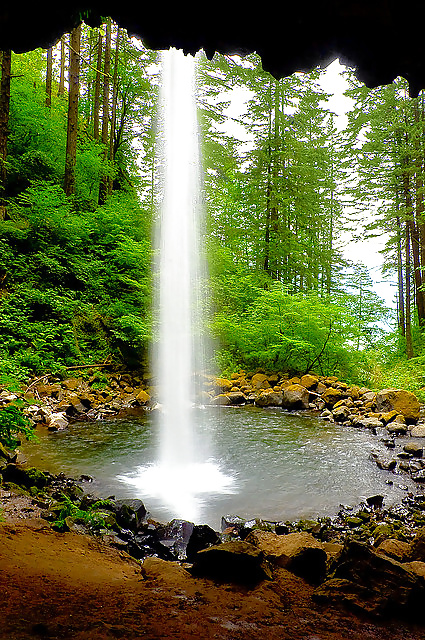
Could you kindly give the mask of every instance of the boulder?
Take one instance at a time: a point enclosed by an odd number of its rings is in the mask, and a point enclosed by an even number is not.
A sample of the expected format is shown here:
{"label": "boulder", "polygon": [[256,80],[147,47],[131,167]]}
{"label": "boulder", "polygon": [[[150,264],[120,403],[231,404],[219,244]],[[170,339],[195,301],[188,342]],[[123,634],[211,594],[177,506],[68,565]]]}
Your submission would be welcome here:
{"label": "boulder", "polygon": [[135,394],[135,398],[138,404],[141,405],[145,405],[150,401],[150,397],[148,393],[145,390],[141,389],[142,390],[138,390]]}
{"label": "boulder", "polygon": [[230,391],[233,386],[233,382],[225,378],[216,378],[214,384],[215,387],[218,392],[230,392]]}
{"label": "boulder", "polygon": [[306,388],[299,384],[291,384],[283,389],[282,406],[287,409],[293,410],[298,409],[309,409],[309,392]]}
{"label": "boulder", "polygon": [[423,454],[423,446],[420,445],[414,442],[409,442],[403,446],[403,451],[413,456],[418,458],[422,458]]}
{"label": "boulder", "polygon": [[69,422],[67,418],[63,412],[51,413],[46,419],[46,422],[50,431],[58,431],[63,430],[67,428],[69,424]]}
{"label": "boulder", "polygon": [[229,398],[231,406],[232,405],[241,405],[246,403],[247,402],[247,398],[243,392],[238,389],[239,390],[231,391],[225,395]]}
{"label": "boulder", "polygon": [[316,389],[319,379],[315,376],[310,374],[306,374],[301,377],[300,382],[301,385],[310,390]]}
{"label": "boulder", "polygon": [[409,543],[400,540],[389,538],[381,542],[377,548],[376,547],[376,552],[384,555],[395,560],[400,562],[404,562],[409,556],[410,551],[410,547]]}
{"label": "boulder", "polygon": [[399,414],[403,415],[408,424],[414,424],[419,420],[420,406],[419,401],[415,395],[408,391],[400,389],[384,389],[377,393],[374,400],[374,406],[375,410],[382,413],[386,413],[395,410]]}
{"label": "boulder", "polygon": [[270,384],[268,378],[265,374],[261,373],[257,373],[252,376],[251,383],[251,385],[255,390],[266,389],[270,388]]}
{"label": "boulder", "polygon": [[336,408],[333,409],[332,414],[333,418],[335,422],[345,422],[350,414],[350,410],[347,406],[343,405],[341,405]]}
{"label": "boulder", "polygon": [[310,533],[304,532],[292,533],[285,535],[278,535],[272,532],[257,530],[253,530],[246,539],[250,543],[254,544],[262,550],[267,560],[296,574],[308,581],[314,583],[318,583],[325,578],[327,556],[322,546]]}
{"label": "boulder", "polygon": [[282,392],[271,390],[266,390],[261,392],[257,397],[255,401],[255,404],[260,407],[281,406],[283,401],[283,396]]}
{"label": "boulder", "polygon": [[209,526],[205,524],[203,525],[195,525],[190,536],[186,549],[186,556],[188,561],[191,562],[195,557],[198,552],[211,546],[220,544],[221,540],[219,534]]}
{"label": "boulder", "polygon": [[418,424],[411,429],[411,435],[412,437],[416,437],[425,438],[425,424]]}
{"label": "boulder", "polygon": [[196,576],[206,577],[231,582],[240,583],[253,586],[265,579],[272,579],[272,574],[261,550],[255,546],[244,541],[232,541],[212,546],[197,553],[193,559],[192,573]]}
{"label": "boulder", "polygon": [[347,540],[343,550],[336,563],[336,568],[330,579],[325,582],[316,591],[314,597],[319,602],[338,601],[343,602],[354,609],[381,616],[409,615],[413,618],[419,619],[423,614],[423,608],[425,604],[425,583],[422,577],[407,569],[404,565],[373,550],[365,544],[352,540]]}
{"label": "boulder", "polygon": [[321,397],[328,407],[333,407],[337,402],[345,397],[345,395],[342,390],[332,387],[328,387],[324,392]]}
{"label": "boulder", "polygon": [[410,545],[410,549],[407,560],[411,561],[418,561],[425,562],[425,527],[421,527],[418,531],[415,536]]}
{"label": "boulder", "polygon": [[417,561],[410,561],[412,562],[403,563],[403,567],[419,576],[423,578],[425,578],[425,562]]}
{"label": "boulder", "polygon": [[210,403],[213,405],[222,406],[227,406],[231,405],[231,401],[228,394],[219,394],[211,399]]}

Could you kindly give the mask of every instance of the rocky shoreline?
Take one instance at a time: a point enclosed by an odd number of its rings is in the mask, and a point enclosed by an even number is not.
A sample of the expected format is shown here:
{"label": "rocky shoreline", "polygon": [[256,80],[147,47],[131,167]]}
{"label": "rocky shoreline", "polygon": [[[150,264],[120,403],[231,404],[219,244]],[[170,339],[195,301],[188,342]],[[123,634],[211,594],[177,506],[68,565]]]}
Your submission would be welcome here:
{"label": "rocky shoreline", "polygon": [[[335,516],[295,522],[248,521],[233,515],[223,517],[221,531],[182,520],[174,520],[165,524],[151,520],[141,500],[99,499],[88,491],[91,477],[83,476],[76,480],[42,471],[21,463],[18,453],[0,449],[0,504],[6,514],[18,500],[21,505],[21,517],[35,515],[55,530],[96,535],[103,543],[121,550],[140,561],[153,557],[182,563],[196,575],[247,583],[273,578],[274,567],[283,567],[317,586],[314,596],[321,602],[341,601],[356,610],[378,615],[394,613],[416,617],[418,606],[425,604],[425,496],[421,488],[425,479],[422,444],[425,433],[420,404],[414,394],[401,390],[376,391],[347,385],[336,379],[309,375],[297,379],[257,372],[249,376],[243,371],[231,377],[204,380],[203,401],[218,406],[232,406],[253,403],[260,407],[281,407],[287,410],[315,410],[322,419],[371,430],[385,445],[388,456],[376,455],[374,460],[381,470],[408,475],[418,485],[418,491],[407,494],[399,504],[387,508],[381,495],[371,496],[357,507],[343,506]],[[0,406],[8,406],[21,397],[28,404],[24,412],[34,423],[43,424],[52,431],[65,429],[73,419],[96,419],[133,410],[151,410],[154,405],[152,387],[124,373],[110,376],[96,389],[98,378],[37,381],[19,394],[4,389],[0,394]]]}

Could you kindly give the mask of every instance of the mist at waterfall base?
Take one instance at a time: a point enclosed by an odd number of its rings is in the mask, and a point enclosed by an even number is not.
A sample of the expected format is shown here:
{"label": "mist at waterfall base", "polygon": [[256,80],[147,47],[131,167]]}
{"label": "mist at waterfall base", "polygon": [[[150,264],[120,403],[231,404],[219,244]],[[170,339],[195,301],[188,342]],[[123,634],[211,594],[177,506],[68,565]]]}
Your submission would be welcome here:
{"label": "mist at waterfall base", "polygon": [[161,93],[159,122],[160,154],[158,161],[162,169],[160,219],[157,235],[158,261],[158,279],[159,337],[158,348],[153,358],[153,368],[157,377],[159,406],[158,410],[160,439],[157,464],[149,466],[141,466],[134,475],[120,477],[123,481],[137,486],[141,496],[160,497],[177,517],[198,520],[202,495],[233,491],[233,479],[221,473],[218,465],[209,456],[207,442],[199,443],[195,436],[200,414],[194,412],[196,384],[194,373],[203,371],[202,309],[201,282],[203,272],[201,266],[200,226],[202,218],[200,165],[196,99],[196,58],[174,49],[162,54]]}

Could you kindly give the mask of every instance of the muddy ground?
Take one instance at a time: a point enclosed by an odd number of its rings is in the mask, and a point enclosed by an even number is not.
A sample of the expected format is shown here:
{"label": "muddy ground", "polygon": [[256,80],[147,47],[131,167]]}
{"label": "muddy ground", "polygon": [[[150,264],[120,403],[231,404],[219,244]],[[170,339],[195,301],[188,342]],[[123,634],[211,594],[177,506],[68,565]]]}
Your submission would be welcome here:
{"label": "muddy ground", "polygon": [[50,638],[56,640],[150,639],[292,640],[425,640],[425,628],[405,621],[368,619],[344,608],[319,605],[312,600],[313,586],[283,569],[275,569],[273,581],[264,581],[254,588],[249,589],[240,585],[219,583],[206,579],[194,578],[183,566],[151,557],[140,564],[125,553],[109,547],[93,537],[71,533],[53,532],[28,497],[11,495],[3,491],[2,500],[4,522],[0,524],[0,591],[1,595],[0,636],[1,640],[20,640],[38,638]]}

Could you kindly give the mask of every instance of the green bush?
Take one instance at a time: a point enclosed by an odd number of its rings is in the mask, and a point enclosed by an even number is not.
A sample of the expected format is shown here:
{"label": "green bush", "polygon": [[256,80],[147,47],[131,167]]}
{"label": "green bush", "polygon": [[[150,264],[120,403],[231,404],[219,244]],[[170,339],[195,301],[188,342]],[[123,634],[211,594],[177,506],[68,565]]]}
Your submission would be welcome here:
{"label": "green bush", "polygon": [[20,437],[30,440],[35,438],[34,433],[34,428],[30,421],[23,415],[18,407],[13,405],[8,405],[0,410],[0,443],[5,446],[11,449],[15,449],[20,443]]}

